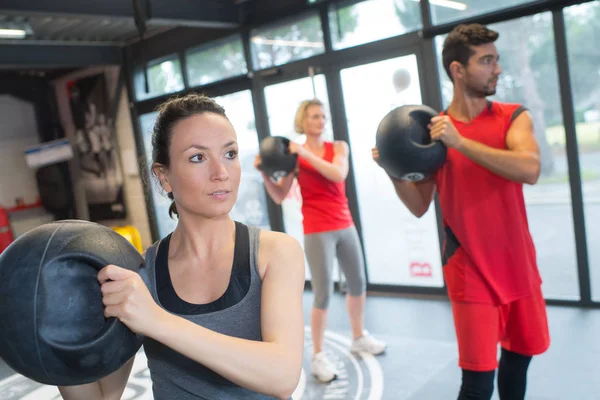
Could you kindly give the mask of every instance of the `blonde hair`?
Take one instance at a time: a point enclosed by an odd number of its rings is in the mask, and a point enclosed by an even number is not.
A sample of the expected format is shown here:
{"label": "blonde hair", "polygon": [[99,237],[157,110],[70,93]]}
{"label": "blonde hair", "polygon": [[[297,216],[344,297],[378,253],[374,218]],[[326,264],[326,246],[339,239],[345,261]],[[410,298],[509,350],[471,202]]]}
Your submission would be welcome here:
{"label": "blonde hair", "polygon": [[306,114],[308,107],[313,106],[317,106],[324,107],[323,103],[319,99],[314,98],[314,99],[302,101],[296,113],[294,126],[297,133],[302,134],[304,133],[304,129],[303,125]]}

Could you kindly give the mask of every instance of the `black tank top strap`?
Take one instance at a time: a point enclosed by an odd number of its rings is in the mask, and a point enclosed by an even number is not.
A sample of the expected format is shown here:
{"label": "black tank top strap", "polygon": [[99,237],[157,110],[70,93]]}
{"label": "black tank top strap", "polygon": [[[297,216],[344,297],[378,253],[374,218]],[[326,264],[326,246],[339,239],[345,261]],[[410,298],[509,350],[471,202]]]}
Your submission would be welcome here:
{"label": "black tank top strap", "polygon": [[250,277],[250,270],[249,266],[250,262],[250,245],[249,230],[247,226],[241,223],[236,221],[235,247],[232,274],[240,275]]}
{"label": "black tank top strap", "polygon": [[184,315],[204,314],[223,310],[236,304],[244,298],[251,285],[249,230],[247,226],[236,221],[234,256],[230,279],[227,289],[219,299],[207,304],[195,304],[187,302],[179,297],[175,291],[171,279],[168,266],[168,257],[171,234],[161,241],[157,252],[155,265],[156,271],[156,287],[159,300],[165,309],[173,313]]}

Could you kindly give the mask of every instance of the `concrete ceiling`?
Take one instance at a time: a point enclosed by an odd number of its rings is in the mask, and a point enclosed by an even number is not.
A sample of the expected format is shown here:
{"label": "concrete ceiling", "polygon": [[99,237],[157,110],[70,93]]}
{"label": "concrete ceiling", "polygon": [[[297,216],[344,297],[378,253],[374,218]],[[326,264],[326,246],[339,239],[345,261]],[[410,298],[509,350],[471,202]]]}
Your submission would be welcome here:
{"label": "concrete ceiling", "polygon": [[240,8],[245,0],[45,0],[1,0],[0,5],[0,29],[4,23],[25,24],[32,29],[25,39],[0,39],[0,69],[11,70],[34,68],[41,69],[77,68],[92,65],[109,65],[120,64],[122,47],[180,27],[208,29],[234,29],[240,26]]}

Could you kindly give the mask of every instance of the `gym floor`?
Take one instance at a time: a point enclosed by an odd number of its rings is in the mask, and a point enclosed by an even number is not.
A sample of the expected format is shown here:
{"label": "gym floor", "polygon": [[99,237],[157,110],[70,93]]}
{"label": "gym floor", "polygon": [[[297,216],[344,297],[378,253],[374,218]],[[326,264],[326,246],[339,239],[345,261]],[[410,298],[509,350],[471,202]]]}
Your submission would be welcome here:
{"label": "gym floor", "polygon": [[[388,343],[388,351],[379,357],[355,356],[348,353],[349,329],[344,298],[338,294],[332,298],[325,349],[337,363],[340,373],[338,379],[327,385],[317,383],[310,375],[304,374],[293,399],[430,400],[455,399],[460,383],[460,371],[457,365],[456,347],[450,307],[446,301],[372,296],[368,297],[365,324],[370,333]],[[530,368],[527,400],[591,400],[600,398],[600,373],[597,368],[600,357],[600,342],[597,337],[600,330],[600,310],[584,310],[575,308],[550,306],[548,310],[552,344],[548,352],[534,359]],[[56,388],[43,386],[15,374],[0,360],[0,399],[50,400],[61,399]],[[150,383],[143,354],[140,352],[123,399],[152,399]],[[310,332],[307,326],[304,371],[308,373],[311,353]],[[305,320],[309,322],[312,293],[306,292],[304,300]]]}

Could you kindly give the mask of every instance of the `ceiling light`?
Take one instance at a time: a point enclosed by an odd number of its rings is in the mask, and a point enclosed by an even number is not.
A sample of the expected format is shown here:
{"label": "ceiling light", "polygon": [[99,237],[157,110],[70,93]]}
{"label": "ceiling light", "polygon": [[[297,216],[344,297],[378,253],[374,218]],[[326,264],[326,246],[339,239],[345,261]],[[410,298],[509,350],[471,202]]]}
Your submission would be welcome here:
{"label": "ceiling light", "polygon": [[14,21],[0,21],[0,39],[25,39],[28,35],[32,35],[33,33],[31,26],[28,21]]}
{"label": "ceiling light", "polygon": [[0,28],[0,38],[5,39],[22,39],[26,37],[26,31],[22,29],[4,29]]}

